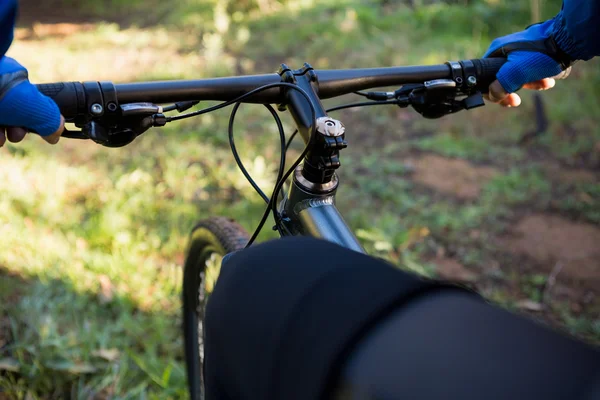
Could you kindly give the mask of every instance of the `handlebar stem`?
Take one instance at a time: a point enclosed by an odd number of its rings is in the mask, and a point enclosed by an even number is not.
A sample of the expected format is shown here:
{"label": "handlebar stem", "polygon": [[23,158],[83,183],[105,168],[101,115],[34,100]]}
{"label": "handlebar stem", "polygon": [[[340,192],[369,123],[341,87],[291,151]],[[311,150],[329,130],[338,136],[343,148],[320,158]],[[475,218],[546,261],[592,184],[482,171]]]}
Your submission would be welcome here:
{"label": "handlebar stem", "polygon": [[[301,93],[293,89],[283,88],[286,103],[278,105],[280,110],[289,109],[297,125],[299,133],[310,148],[303,162],[301,174],[303,181],[311,183],[304,189],[309,190],[330,183],[334,176],[335,170],[340,167],[339,151],[347,146],[344,134],[344,128],[340,121],[329,118],[320,100],[318,93],[318,77],[316,71],[306,62],[301,69],[292,70],[283,63],[278,71],[282,81],[296,85],[304,91],[310,99],[312,107]],[[309,137],[314,130],[314,137]]]}
{"label": "handlebar stem", "polygon": [[307,145],[314,126],[314,120],[327,115],[318,95],[318,82],[316,73],[309,64],[305,63],[302,69],[296,70],[291,70],[286,64],[281,64],[278,73],[281,77],[282,82],[290,83],[295,85],[304,90],[309,97],[316,114],[313,115],[311,107],[306,101],[305,97],[295,90],[291,90],[283,87],[285,103],[279,104],[278,108],[281,111],[289,110],[297,126],[299,133]]}

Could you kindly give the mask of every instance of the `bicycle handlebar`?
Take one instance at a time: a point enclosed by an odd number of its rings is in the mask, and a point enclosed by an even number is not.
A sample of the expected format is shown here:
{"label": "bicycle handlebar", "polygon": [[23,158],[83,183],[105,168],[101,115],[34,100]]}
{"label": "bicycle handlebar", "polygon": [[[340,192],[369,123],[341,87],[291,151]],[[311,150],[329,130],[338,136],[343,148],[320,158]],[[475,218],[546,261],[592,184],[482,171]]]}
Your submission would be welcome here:
{"label": "bicycle handlebar", "polygon": [[73,118],[79,114],[80,110],[85,109],[86,101],[83,85],[79,82],[57,82],[59,83],[40,84],[36,84],[37,89],[43,94],[53,99],[57,105],[58,105],[62,115],[66,118]]}
{"label": "bicycle handlebar", "polygon": [[[489,85],[495,78],[497,72],[507,59],[501,58],[487,58],[428,66],[411,66],[361,69],[319,70],[315,71],[318,78],[318,94],[321,99],[331,98],[356,91],[379,87],[398,85],[444,79],[451,79],[461,84],[463,78],[468,79],[473,88],[486,93]],[[225,101],[234,99],[261,86],[281,82],[281,76],[275,73],[270,74],[193,80],[182,80],[130,83],[111,85],[116,93],[111,93],[120,104],[137,102],[166,103],[190,100],[216,100]],[[103,82],[59,82],[55,83],[37,85],[38,89],[56,102],[65,118],[69,120],[87,112],[89,107],[98,101],[105,103],[102,99],[89,99],[87,87],[99,85],[103,86]],[[243,102],[276,104],[285,102],[283,93],[279,88],[273,88],[247,98]]]}

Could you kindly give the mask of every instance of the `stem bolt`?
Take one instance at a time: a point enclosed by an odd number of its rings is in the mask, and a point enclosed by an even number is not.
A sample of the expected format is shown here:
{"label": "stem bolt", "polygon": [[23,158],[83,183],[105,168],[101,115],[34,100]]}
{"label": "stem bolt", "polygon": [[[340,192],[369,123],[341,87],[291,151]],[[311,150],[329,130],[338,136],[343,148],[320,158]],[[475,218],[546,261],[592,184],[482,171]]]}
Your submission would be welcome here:
{"label": "stem bolt", "polygon": [[90,108],[90,110],[93,115],[101,115],[103,112],[103,108],[101,104],[95,103]]}
{"label": "stem bolt", "polygon": [[477,80],[475,76],[469,76],[467,79],[467,81],[469,86],[473,86],[477,84]]}

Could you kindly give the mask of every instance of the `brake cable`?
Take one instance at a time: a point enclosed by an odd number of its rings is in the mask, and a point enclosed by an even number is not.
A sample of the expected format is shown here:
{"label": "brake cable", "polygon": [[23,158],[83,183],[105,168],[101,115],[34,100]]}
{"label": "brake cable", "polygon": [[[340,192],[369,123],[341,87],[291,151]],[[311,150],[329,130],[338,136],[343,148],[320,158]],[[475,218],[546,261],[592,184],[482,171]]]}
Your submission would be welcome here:
{"label": "brake cable", "polygon": [[[240,158],[235,145],[233,134],[233,125],[237,111],[242,103],[238,102],[234,107],[230,115],[229,121],[228,132],[230,146],[235,160],[238,167],[251,185],[255,190],[269,206],[270,200],[264,193],[249,174]],[[285,167],[286,152],[285,141],[285,133],[281,120],[272,106],[268,104],[264,104],[274,118],[277,125],[280,138],[281,149],[280,150],[280,163],[276,182],[278,182],[282,177]],[[284,234],[278,224],[275,225],[280,234]]]}
{"label": "brake cable", "polygon": [[[279,226],[279,216],[277,213],[276,205],[279,194],[285,182],[288,178],[302,161],[310,149],[312,143],[316,134],[316,124],[313,124],[309,135],[309,139],[304,149],[300,155],[284,175],[277,181],[272,195],[259,224],[245,247],[248,248],[256,239],[268,217],[271,210],[272,209],[276,227]],[[284,83],[276,84],[286,86],[298,91],[308,102],[312,116],[312,120],[316,120],[316,111],[307,93],[302,89],[295,85]]]}
{"label": "brake cable", "polygon": [[[308,152],[316,133],[316,124],[312,127],[307,144],[300,155],[284,175],[283,173],[285,166],[286,154],[292,141],[299,131],[294,131],[286,143],[285,134],[281,120],[271,105],[265,105],[274,118],[277,125],[280,138],[281,148],[280,163],[276,183],[270,198],[264,193],[252,178],[243,164],[238,154],[233,135],[233,126],[235,117],[243,99],[255,94],[274,87],[287,87],[297,91],[308,101],[310,107],[313,121],[316,117],[316,112],[307,93],[296,85],[284,82],[279,82],[262,86],[233,99],[208,108],[174,116],[166,117],[166,122],[171,122],[204,114],[224,108],[235,103],[234,107],[230,115],[228,130],[229,142],[236,164],[251,185],[267,204],[267,206],[259,223],[245,247],[249,247],[256,239],[264,226],[269,215],[272,211],[276,229],[281,233],[280,223],[281,217],[277,210],[277,200],[285,182],[304,158]],[[393,100],[352,103],[330,108],[325,111],[330,112],[356,107],[399,104],[399,99]],[[367,93],[357,92],[358,94],[366,97]],[[169,107],[172,111],[174,108]]]}
{"label": "brake cable", "polygon": [[[280,119],[272,108],[269,109],[276,121],[282,142],[282,155],[280,159],[280,165],[277,182],[270,200],[262,191],[251,177],[243,165],[237,153],[233,139],[233,122],[238,109],[241,103],[238,101],[230,116],[229,125],[229,132],[230,144],[235,159],[238,166],[246,178],[257,192],[267,203],[267,207],[260,222],[246,246],[249,247],[256,239],[262,229],[271,210],[272,210],[275,226],[279,233],[282,234],[280,226],[281,215],[277,212],[277,201],[280,192],[288,178],[291,174],[304,158],[308,151],[316,132],[316,124],[312,130],[308,142],[301,154],[290,168],[285,175],[281,176],[285,162],[285,155],[293,139],[298,132],[297,128],[292,134],[286,144],[285,141],[285,136]],[[399,100],[390,100],[386,101],[375,101],[354,103],[333,107],[325,111],[330,112],[355,107],[398,104]],[[302,90],[293,84],[292,87],[300,90],[300,94],[301,92],[309,102],[314,120],[315,116],[314,106],[310,102],[307,94]]]}
{"label": "brake cable", "polygon": [[[281,172],[284,168],[284,164],[280,164],[280,170],[278,173],[278,178],[271,197],[268,201],[267,206],[258,225],[250,239],[246,245],[247,248],[254,242],[262,229],[268,217],[269,213],[273,210],[273,215],[277,226],[279,226],[279,215],[277,214],[276,201],[284,183],[291,174],[304,158],[309,150],[316,133],[316,125],[313,125],[310,132],[308,142],[303,151],[287,172],[282,177]],[[316,111],[307,93],[301,88],[296,85],[285,82],[279,82],[268,84],[252,90],[236,98],[202,110],[193,111],[189,113],[166,117],[166,122],[170,122],[205,114],[228,106],[235,103],[240,103],[246,98],[253,95],[268,89],[279,87],[279,88],[286,87],[299,92],[307,101],[310,107],[312,119],[316,120]],[[253,187],[260,190],[254,181],[247,174],[244,167],[242,171]],[[238,167],[243,166],[240,159],[234,155]],[[280,135],[283,130],[281,121],[277,115],[278,129],[281,124],[281,128]],[[230,128],[233,129],[233,121],[230,115]],[[285,145],[282,143],[283,154],[285,154]],[[266,200],[267,196],[262,193],[261,197]],[[285,161],[285,155],[279,160]],[[233,109],[237,111],[239,104]],[[236,116],[232,111],[233,117]]]}

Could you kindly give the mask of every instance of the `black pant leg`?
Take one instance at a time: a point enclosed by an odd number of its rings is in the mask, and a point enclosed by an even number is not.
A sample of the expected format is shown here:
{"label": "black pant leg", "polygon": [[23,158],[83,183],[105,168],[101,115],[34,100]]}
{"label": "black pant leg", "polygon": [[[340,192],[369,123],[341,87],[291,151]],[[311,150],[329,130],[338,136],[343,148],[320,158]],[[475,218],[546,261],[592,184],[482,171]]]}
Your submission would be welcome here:
{"label": "black pant leg", "polygon": [[[499,384],[514,389],[510,398],[521,398],[519,390],[526,387],[528,373],[534,382],[541,377],[539,365],[549,365],[548,371],[570,372],[571,376],[593,370],[599,359],[596,351],[524,319],[489,306],[477,296],[459,288],[421,279],[396,269],[381,261],[325,242],[307,238],[288,238],[253,247],[236,254],[227,261],[208,305],[205,330],[206,377],[209,400],[276,399],[320,399],[340,382],[346,389],[363,390],[365,385],[386,390],[386,398],[435,398],[436,393],[450,394],[454,390],[483,395],[477,388],[486,388],[488,384],[482,371],[492,371]],[[382,376],[383,371],[392,372],[414,369],[420,379],[405,382],[398,376],[397,385],[388,387],[383,380],[368,381],[367,376]],[[439,366],[448,364],[448,355],[453,355],[450,371],[458,376],[472,376],[470,380],[454,380],[452,386]],[[385,350],[438,348],[439,360],[425,352],[385,351]],[[578,382],[571,378],[569,387],[584,387],[591,377],[591,372]],[[427,392],[434,382],[443,392]],[[378,370],[377,357],[382,357],[380,365],[387,369]],[[567,365],[571,368],[555,369],[555,365]],[[457,357],[464,353],[480,357]],[[425,397],[412,397],[417,391]],[[515,361],[522,368],[514,368]],[[567,383],[554,381],[559,386]]]}
{"label": "black pant leg", "polygon": [[445,291],[421,296],[397,309],[376,326],[351,350],[339,377],[336,391],[349,399],[394,399],[529,400],[533,399],[556,400],[568,399],[575,400],[600,399],[600,353],[592,347],[526,319],[490,305],[474,297],[458,292]]}

